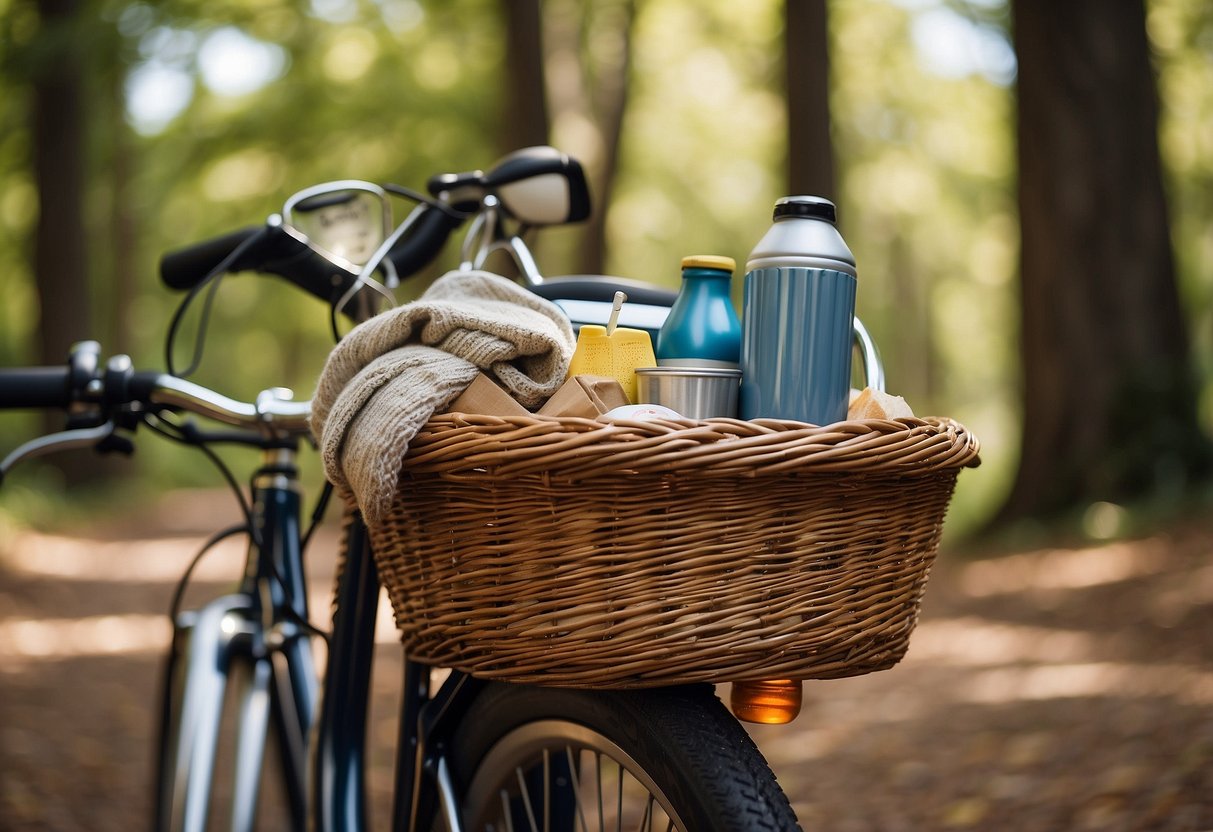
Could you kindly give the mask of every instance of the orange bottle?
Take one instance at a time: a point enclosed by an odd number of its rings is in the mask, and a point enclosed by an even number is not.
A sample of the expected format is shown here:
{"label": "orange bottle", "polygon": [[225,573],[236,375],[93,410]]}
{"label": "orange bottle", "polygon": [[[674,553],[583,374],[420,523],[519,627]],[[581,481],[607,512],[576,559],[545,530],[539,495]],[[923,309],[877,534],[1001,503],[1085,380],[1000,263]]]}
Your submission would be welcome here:
{"label": "orange bottle", "polygon": [[749,722],[769,724],[785,724],[794,720],[801,710],[802,698],[802,682],[798,680],[765,680],[757,681],[733,682],[730,700],[732,712],[738,719]]}

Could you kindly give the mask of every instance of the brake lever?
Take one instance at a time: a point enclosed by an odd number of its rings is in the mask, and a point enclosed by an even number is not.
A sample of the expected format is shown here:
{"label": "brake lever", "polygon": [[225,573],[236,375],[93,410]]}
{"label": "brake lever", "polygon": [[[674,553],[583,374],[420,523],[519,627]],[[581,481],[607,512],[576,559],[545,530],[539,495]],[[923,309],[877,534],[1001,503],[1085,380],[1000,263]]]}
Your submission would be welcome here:
{"label": "brake lever", "polygon": [[95,446],[109,439],[115,432],[115,423],[110,420],[95,427],[73,429],[34,438],[18,447],[0,462],[0,484],[8,473],[18,462],[55,452]]}

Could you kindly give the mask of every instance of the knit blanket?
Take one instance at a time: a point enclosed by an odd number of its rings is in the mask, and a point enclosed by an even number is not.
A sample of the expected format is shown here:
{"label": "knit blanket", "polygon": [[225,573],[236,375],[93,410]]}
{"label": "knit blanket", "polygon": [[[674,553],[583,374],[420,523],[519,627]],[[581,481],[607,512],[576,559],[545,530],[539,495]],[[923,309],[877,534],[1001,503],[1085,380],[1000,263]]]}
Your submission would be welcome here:
{"label": "knit blanket", "polygon": [[319,444],[326,475],[347,502],[354,501],[371,527],[379,523],[391,506],[408,444],[433,414],[446,408],[482,371],[498,380],[524,406],[536,408],[562,385],[576,341],[570,323],[560,308],[506,278],[483,271],[453,271],[438,279],[417,301],[395,308],[360,324],[339,342],[326,361],[311,403],[311,429]]}

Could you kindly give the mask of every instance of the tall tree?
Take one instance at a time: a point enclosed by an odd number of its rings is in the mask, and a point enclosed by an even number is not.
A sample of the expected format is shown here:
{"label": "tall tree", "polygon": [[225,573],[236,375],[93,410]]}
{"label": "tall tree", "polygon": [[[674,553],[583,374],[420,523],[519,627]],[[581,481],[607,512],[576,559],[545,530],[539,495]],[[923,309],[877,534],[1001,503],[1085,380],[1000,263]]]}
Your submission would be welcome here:
{"label": "tall tree", "polygon": [[34,243],[34,269],[41,312],[38,359],[45,364],[63,363],[72,342],[88,337],[91,320],[87,273],[86,232],[84,215],[85,171],[85,65],[77,34],[81,32],[79,0],[38,0],[41,28],[30,54],[32,59],[31,143],[34,173],[40,208]]}
{"label": "tall tree", "polygon": [[636,10],[636,0],[612,0],[592,3],[585,0],[565,0],[545,5],[546,29],[550,42],[548,57],[556,71],[547,78],[555,119],[580,126],[574,132],[581,147],[574,148],[585,165],[593,198],[593,212],[580,236],[574,268],[581,273],[596,274],[603,272],[606,252],[606,221],[619,164],[622,130],[631,83],[632,52]]}
{"label": "tall tree", "polygon": [[[41,28],[30,49],[32,85],[30,124],[33,173],[40,206],[35,232],[33,262],[39,308],[37,360],[44,365],[63,365],[72,343],[92,337],[91,295],[89,286],[87,232],[85,219],[86,167],[86,95],[87,81],[81,5],[77,0],[37,0]],[[69,485],[81,485],[97,472],[89,455],[80,452],[58,455],[53,462]],[[43,417],[44,432],[63,430],[62,414],[49,411]]]}
{"label": "tall tree", "polygon": [[523,147],[547,144],[550,130],[545,81],[541,7],[540,0],[502,0],[501,7],[505,22],[507,75],[504,80],[506,87],[501,124],[501,151],[505,153]]}
{"label": "tall tree", "polygon": [[[63,366],[72,343],[92,337],[85,209],[87,165],[86,151],[87,29],[83,23],[84,5],[77,0],[37,0],[13,13],[29,27],[11,43],[13,50],[5,55],[4,68],[16,81],[26,107],[24,125],[28,132],[29,164],[39,203],[29,254],[39,312],[35,325],[34,359],[41,364]],[[63,472],[66,484],[76,485],[87,480],[89,459],[80,454],[58,455],[53,464]],[[62,413],[49,411],[42,415],[41,432],[48,433],[64,429]]]}
{"label": "tall tree", "polygon": [[830,127],[828,21],[826,0],[785,0],[785,38],[788,141],[788,192],[820,195],[836,200],[835,170]]}
{"label": "tall tree", "polygon": [[1208,473],[1211,452],[1196,418],[1196,389],[1184,319],[1177,292],[1157,141],[1158,106],[1141,2],[1014,0],[1013,27],[1019,61],[1018,102],[1019,193],[1022,252],[1021,342],[1024,404],[1022,453],[1015,483],[998,519],[1004,521],[1057,513],[1098,500],[1118,500],[1145,495]]}
{"label": "tall tree", "polygon": [[603,153],[597,172],[599,194],[594,215],[589,220],[582,248],[581,272],[591,274],[603,273],[606,255],[606,216],[610,204],[614,182],[618,172],[623,125],[629,93],[636,5],[635,0],[625,0],[618,4],[609,20],[614,25],[609,29],[614,42],[612,48],[605,50],[596,63],[593,75],[595,85],[590,94],[597,123],[601,132]]}

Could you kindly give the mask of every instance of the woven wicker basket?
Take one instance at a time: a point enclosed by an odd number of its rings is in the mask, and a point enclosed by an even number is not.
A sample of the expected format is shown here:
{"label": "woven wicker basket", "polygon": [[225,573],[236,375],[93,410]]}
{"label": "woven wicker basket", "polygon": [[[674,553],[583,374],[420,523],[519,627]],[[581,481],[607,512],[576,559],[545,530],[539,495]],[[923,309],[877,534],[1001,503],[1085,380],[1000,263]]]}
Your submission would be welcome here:
{"label": "woven wicker basket", "polygon": [[783,421],[603,422],[569,418],[506,418],[450,414],[433,418],[412,443],[392,512],[372,533],[376,560],[410,656],[487,678],[561,686],[613,688],[772,678],[836,678],[888,668],[904,656],[959,468],[978,464],[978,441],[960,425],[946,420],[861,421],[818,427]]}

